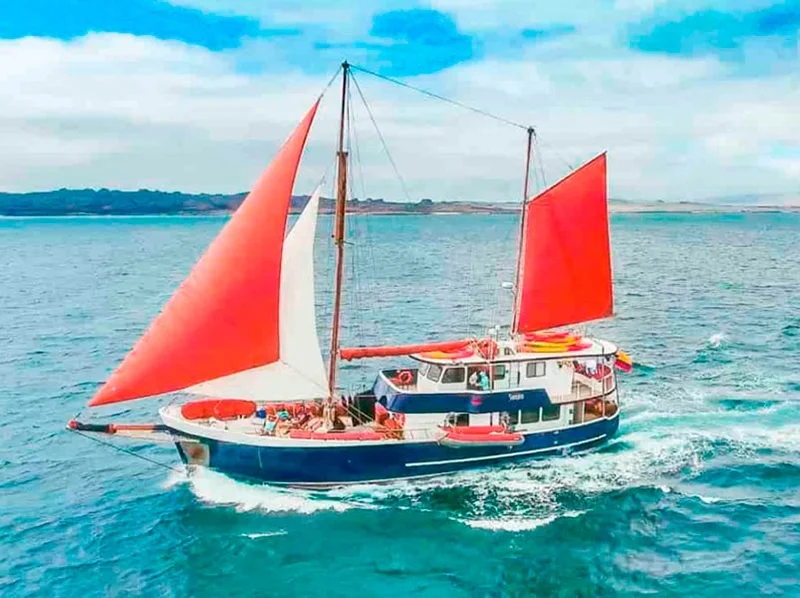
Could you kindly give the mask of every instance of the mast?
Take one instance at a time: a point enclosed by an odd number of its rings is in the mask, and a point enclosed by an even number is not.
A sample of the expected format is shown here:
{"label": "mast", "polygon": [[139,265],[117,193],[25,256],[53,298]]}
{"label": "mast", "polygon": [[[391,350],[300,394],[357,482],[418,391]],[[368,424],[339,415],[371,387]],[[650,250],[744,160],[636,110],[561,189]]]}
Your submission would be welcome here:
{"label": "mast", "polygon": [[523,188],[523,196],[520,221],[520,229],[518,243],[518,256],[516,268],[514,287],[514,302],[512,327],[511,331],[512,335],[516,333],[518,326],[519,303],[521,291],[520,284],[524,246],[524,242],[526,211],[526,203],[528,199],[531,156],[533,138],[535,131],[533,127],[527,127],[527,144],[525,166],[525,172]]}
{"label": "mast", "polygon": [[347,153],[344,148],[345,120],[347,116],[347,101],[348,77],[350,65],[345,60],[342,64],[342,91],[338,147],[337,189],[335,209],[334,243],[336,247],[336,262],[334,288],[334,302],[329,361],[328,382],[330,397],[333,398],[335,393],[338,354],[339,350],[339,336],[342,286],[343,279],[346,199],[347,193]]}

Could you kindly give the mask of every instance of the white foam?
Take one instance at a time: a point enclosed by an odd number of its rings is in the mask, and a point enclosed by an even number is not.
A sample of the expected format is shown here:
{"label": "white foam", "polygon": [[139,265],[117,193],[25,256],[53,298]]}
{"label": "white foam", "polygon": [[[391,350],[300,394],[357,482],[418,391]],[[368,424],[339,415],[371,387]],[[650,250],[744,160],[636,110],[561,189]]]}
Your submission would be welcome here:
{"label": "white foam", "polygon": [[711,336],[708,340],[709,346],[716,348],[720,347],[723,342],[727,340],[727,335],[721,332],[720,333],[716,333]]}
{"label": "white foam", "polygon": [[252,539],[256,539],[268,537],[283,536],[288,534],[285,530],[278,530],[273,532],[253,533],[245,533],[241,534],[242,537],[246,537]]}
{"label": "white foam", "polygon": [[472,528],[483,529],[494,531],[503,531],[514,532],[529,531],[548,524],[558,519],[554,514],[540,519],[486,519],[462,520],[462,522]]}
{"label": "white foam", "polygon": [[720,499],[722,498],[700,495],[696,495],[696,499],[697,498],[702,502],[706,504],[713,504],[718,502],[723,499]]}
{"label": "white foam", "polygon": [[528,531],[547,525],[562,517],[570,518],[579,517],[587,511],[568,511],[561,514],[555,514],[540,518],[524,518],[520,517],[506,518],[483,518],[471,520],[461,520],[461,522],[473,528],[495,531],[517,532]]}
{"label": "white foam", "polygon": [[292,512],[306,514],[327,510],[343,512],[356,505],[342,500],[333,500],[316,496],[312,493],[299,490],[287,489],[263,485],[253,485],[235,480],[217,472],[203,468],[197,468],[188,479],[191,490],[199,500],[211,505],[232,506],[239,512],[254,511],[273,512]]}
{"label": "white foam", "polygon": [[179,485],[186,483],[188,479],[185,471],[181,471],[174,469],[169,472],[167,479],[163,481],[161,485],[162,489],[167,490],[171,489]]}

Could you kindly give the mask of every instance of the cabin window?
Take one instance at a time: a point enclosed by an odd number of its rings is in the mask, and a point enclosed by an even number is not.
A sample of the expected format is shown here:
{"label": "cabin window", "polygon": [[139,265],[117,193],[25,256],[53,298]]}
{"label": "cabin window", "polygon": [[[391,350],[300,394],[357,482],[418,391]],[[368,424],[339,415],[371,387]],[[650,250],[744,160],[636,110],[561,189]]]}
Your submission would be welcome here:
{"label": "cabin window", "polygon": [[441,383],[445,384],[462,383],[465,381],[465,369],[462,367],[456,367],[454,368],[447,368],[444,372]]}
{"label": "cabin window", "polygon": [[474,366],[468,368],[467,388],[470,390],[481,391],[487,391],[491,389],[491,382],[489,378],[489,370],[488,366]]}
{"label": "cabin window", "polygon": [[506,378],[507,370],[505,365],[496,365],[493,370],[494,380],[502,380]]}
{"label": "cabin window", "polygon": [[561,411],[561,405],[550,405],[542,408],[542,421],[551,421],[560,419]]}
{"label": "cabin window", "polygon": [[431,364],[427,376],[428,379],[437,383],[442,372],[442,367],[435,364]]}
{"label": "cabin window", "polygon": [[500,423],[506,425],[513,426],[518,424],[520,420],[520,411],[503,412],[500,417]]}
{"label": "cabin window", "polygon": [[520,423],[524,424],[537,423],[540,421],[540,412],[538,408],[534,410],[522,411],[520,415]]}
{"label": "cabin window", "polygon": [[422,362],[419,368],[419,376],[423,376],[422,377],[426,376],[430,367],[429,363]]}
{"label": "cabin window", "polygon": [[526,368],[526,374],[528,378],[541,377],[545,376],[546,372],[546,363],[542,361],[538,362],[531,362],[527,363]]}

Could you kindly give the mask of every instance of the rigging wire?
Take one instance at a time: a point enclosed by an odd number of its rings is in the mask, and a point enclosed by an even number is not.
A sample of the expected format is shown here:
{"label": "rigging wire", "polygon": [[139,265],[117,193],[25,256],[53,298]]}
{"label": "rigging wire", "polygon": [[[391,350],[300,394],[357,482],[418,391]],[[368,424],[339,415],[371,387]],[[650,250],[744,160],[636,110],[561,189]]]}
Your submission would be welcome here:
{"label": "rigging wire", "polygon": [[355,85],[359,95],[367,111],[369,117],[381,142],[385,153],[400,183],[404,193],[409,203],[412,201],[406,184],[389,150],[385,140],[379,128],[370,108],[354,75],[351,78]]}
{"label": "rigging wire", "polygon": [[132,456],[175,472],[182,474],[186,474],[186,468],[182,469],[139,454],[134,451],[100,439],[94,436],[82,432],[78,430],[69,430],[72,432],[118,451]]}
{"label": "rigging wire", "polygon": [[329,80],[318,97],[321,99],[337,78],[342,70],[342,66],[340,65]]}
{"label": "rigging wire", "polygon": [[[535,159],[538,164],[538,169],[541,177],[541,181],[542,185],[541,189],[544,190],[547,186],[542,158],[539,141],[536,131],[534,129],[533,134],[533,140],[535,155]],[[567,163],[567,165],[571,170],[575,170],[571,165]],[[560,157],[559,153],[556,155]]]}
{"label": "rigging wire", "polygon": [[[352,318],[356,334],[359,339],[363,337],[363,296],[361,280],[357,266],[359,262],[359,244],[353,239],[354,227],[359,225],[353,223],[353,219],[349,218],[350,222],[347,230],[350,237],[347,242],[351,249],[348,253],[350,263],[349,273],[352,286],[349,290],[350,297],[355,317]],[[348,84],[347,93],[347,130],[346,145],[348,154],[347,158],[349,166],[348,170],[352,173],[354,156],[353,149],[353,140],[355,136],[355,118],[352,101],[351,88]],[[355,196],[355,176],[350,176],[347,180],[348,192],[351,199]],[[363,188],[363,170],[361,174]]]}
{"label": "rigging wire", "polygon": [[375,77],[397,85],[417,92],[472,112],[495,120],[504,124],[519,128],[527,131],[529,127],[479,108],[464,103],[409,84],[374,72],[359,66],[351,65],[351,69],[360,71]]}
{"label": "rigging wire", "polygon": [[[360,231],[360,235],[354,243],[357,263],[363,267],[365,263],[369,266],[369,271],[373,273],[379,272],[370,227],[372,218],[367,215],[355,219]],[[367,197],[367,193],[357,125],[358,119],[356,105],[351,103],[352,117],[351,125],[353,149],[352,158],[358,167],[359,179],[361,190],[361,200],[364,201]],[[363,296],[368,297],[370,293],[377,295],[374,277],[368,277],[368,282],[366,287],[363,280],[359,280],[359,288]],[[362,309],[368,309],[371,322],[378,322],[372,301],[362,302]],[[365,343],[366,338],[362,329],[358,340],[361,344]],[[367,373],[362,370],[362,382],[366,383]],[[354,271],[358,271],[355,262],[352,267]]]}

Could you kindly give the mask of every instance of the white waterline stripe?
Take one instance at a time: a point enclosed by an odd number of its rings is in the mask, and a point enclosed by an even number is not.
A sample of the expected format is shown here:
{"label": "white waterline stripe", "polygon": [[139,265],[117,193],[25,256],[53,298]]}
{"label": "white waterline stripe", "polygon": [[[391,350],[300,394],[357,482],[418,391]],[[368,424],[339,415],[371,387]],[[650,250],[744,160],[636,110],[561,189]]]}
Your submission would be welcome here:
{"label": "white waterline stripe", "polygon": [[528,455],[550,451],[557,449],[571,448],[572,447],[596,441],[606,437],[606,433],[592,438],[576,442],[537,449],[482,457],[473,457],[458,459],[423,462],[406,463],[405,467],[415,467],[462,463],[483,461],[501,459]]}

